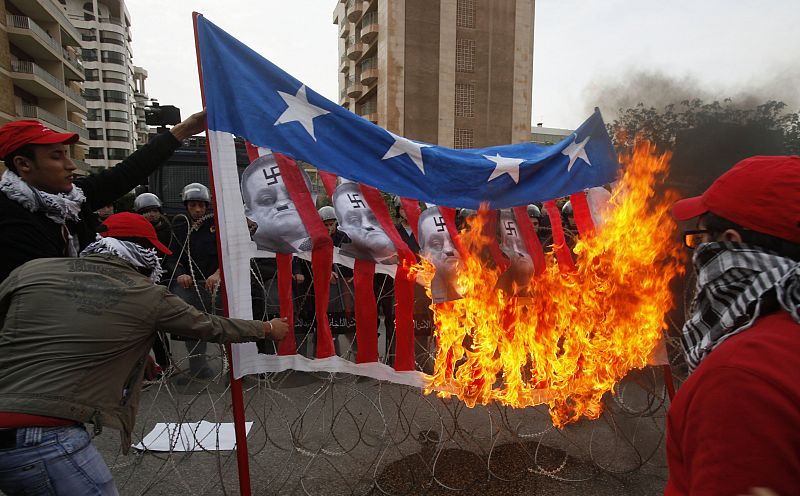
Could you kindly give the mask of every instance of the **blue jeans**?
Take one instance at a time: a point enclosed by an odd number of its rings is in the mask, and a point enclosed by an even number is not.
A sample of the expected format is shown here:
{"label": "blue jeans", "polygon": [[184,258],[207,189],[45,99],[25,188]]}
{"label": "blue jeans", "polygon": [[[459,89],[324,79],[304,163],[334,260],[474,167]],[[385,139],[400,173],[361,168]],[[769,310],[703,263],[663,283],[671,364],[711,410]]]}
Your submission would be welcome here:
{"label": "blue jeans", "polygon": [[17,429],[16,449],[0,449],[0,490],[9,496],[20,495],[118,495],[112,476],[103,459],[91,441],[88,433],[82,425],[45,428],[35,427]]}

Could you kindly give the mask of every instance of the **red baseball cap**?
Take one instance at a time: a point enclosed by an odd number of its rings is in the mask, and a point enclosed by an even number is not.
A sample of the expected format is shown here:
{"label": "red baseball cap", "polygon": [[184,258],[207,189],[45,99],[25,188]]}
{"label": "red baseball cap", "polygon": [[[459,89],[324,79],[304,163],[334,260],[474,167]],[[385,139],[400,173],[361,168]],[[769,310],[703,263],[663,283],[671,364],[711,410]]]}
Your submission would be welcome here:
{"label": "red baseball cap", "polygon": [[150,222],[141,215],[129,212],[123,212],[109,216],[102,224],[108,229],[100,234],[104,237],[131,237],[144,238],[151,242],[161,253],[168,255],[172,255],[171,251],[159,241],[155,230]]}
{"label": "red baseball cap", "polygon": [[673,205],[673,216],[678,220],[687,220],[709,212],[754,231],[774,236],[795,243],[800,243],[800,156],[754,156],[741,161],[715,181],[701,196],[680,200]]}
{"label": "red baseball cap", "polygon": [[78,134],[74,133],[59,133],[54,131],[35,120],[17,120],[6,124],[0,128],[0,158],[6,157],[10,153],[25,145],[30,144],[42,145],[63,143],[64,144],[71,144],[76,142],[79,138]]}

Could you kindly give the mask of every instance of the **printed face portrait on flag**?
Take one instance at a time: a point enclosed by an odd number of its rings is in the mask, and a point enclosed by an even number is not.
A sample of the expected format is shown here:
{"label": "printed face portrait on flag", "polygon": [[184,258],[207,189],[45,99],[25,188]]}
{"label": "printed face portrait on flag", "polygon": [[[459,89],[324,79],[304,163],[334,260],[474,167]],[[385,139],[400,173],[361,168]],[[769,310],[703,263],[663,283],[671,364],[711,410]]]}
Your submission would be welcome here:
{"label": "printed face portrait on flag", "polygon": [[528,286],[534,274],[534,266],[532,258],[528,252],[525,243],[513,212],[509,209],[502,209],[499,214],[499,221],[497,226],[500,249],[509,261],[509,267],[501,276],[497,286],[507,292],[513,292],[513,287],[520,288]]}
{"label": "printed face portrait on flag", "polygon": [[[246,217],[257,225],[252,237],[259,249],[280,253],[290,253],[308,251],[312,248],[311,239],[291,198],[282,179],[279,168],[272,153],[256,158],[244,171],[241,180],[241,188]],[[305,171],[300,169],[309,191],[311,183]]]}
{"label": "printed face portrait on flag", "polygon": [[337,187],[333,195],[333,205],[338,224],[338,229],[349,236],[349,242],[343,242],[339,248],[342,255],[383,264],[397,264],[399,259],[396,248],[380,225],[373,212],[364,199],[357,183],[349,182],[344,182]]}
{"label": "printed face portrait on flag", "polygon": [[423,211],[419,219],[420,255],[432,263],[436,269],[435,275],[431,283],[431,298],[433,303],[439,303],[462,297],[456,289],[458,271],[460,263],[460,258],[447,229],[445,221],[437,207],[431,207]]}

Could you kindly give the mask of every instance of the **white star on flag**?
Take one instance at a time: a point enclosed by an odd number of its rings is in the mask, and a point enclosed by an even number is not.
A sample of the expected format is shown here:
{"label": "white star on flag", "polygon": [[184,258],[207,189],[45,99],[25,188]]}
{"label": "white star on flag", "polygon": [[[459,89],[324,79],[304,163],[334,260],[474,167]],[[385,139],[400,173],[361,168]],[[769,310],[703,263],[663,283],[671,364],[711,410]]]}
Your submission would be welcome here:
{"label": "white star on flag", "polygon": [[590,166],[592,165],[585,150],[585,147],[591,136],[587,136],[581,143],[577,143],[577,134],[572,143],[565,148],[561,153],[568,156],[570,160],[567,168],[568,173],[578,158],[582,159],[586,164]]}
{"label": "white star on flag", "polygon": [[280,91],[277,92],[289,107],[279,116],[274,125],[284,124],[291,122],[299,122],[312,138],[316,141],[314,132],[313,119],[329,113],[329,112],[308,102],[305,85],[302,85],[294,96]]}
{"label": "white star on flag", "polygon": [[385,160],[405,154],[411,159],[423,174],[425,174],[423,159],[421,149],[433,145],[422,143],[418,143],[390,132],[388,133],[396,140],[382,158],[382,160]]}
{"label": "white star on flag", "polygon": [[484,157],[496,164],[495,168],[487,181],[488,182],[507,173],[512,178],[515,183],[519,184],[519,165],[526,160],[522,159],[506,157],[503,157],[498,154],[495,157],[484,155]]}

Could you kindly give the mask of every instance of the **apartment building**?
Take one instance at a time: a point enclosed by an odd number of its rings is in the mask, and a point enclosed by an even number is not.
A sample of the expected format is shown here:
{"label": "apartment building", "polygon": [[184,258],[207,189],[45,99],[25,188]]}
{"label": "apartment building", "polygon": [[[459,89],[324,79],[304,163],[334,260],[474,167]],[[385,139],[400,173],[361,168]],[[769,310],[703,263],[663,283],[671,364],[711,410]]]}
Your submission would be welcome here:
{"label": "apartment building", "polygon": [[86,160],[95,170],[112,166],[128,156],[134,150],[137,136],[134,90],[134,67],[132,61],[130,18],[124,0],[59,0],[80,37],[82,59],[85,69],[85,81],[83,87],[83,94],[87,102],[87,128],[89,135],[89,147]]}
{"label": "apartment building", "polygon": [[81,92],[81,86],[85,78],[85,70],[79,57],[80,43],[80,34],[64,14],[61,3],[54,0],[0,0],[0,125],[15,119],[37,119],[55,131],[79,133],[80,139],[69,151],[81,169],[88,170],[88,164],[83,160],[89,143],[89,135],[85,126],[87,103]]}
{"label": "apartment building", "polygon": [[480,147],[529,141],[531,134],[534,0],[340,0],[335,7],[332,20],[339,28],[340,104],[380,126],[408,138],[456,148]]}

